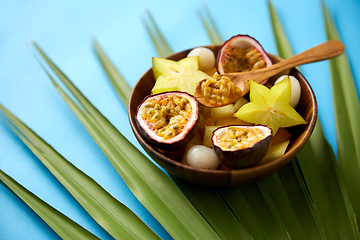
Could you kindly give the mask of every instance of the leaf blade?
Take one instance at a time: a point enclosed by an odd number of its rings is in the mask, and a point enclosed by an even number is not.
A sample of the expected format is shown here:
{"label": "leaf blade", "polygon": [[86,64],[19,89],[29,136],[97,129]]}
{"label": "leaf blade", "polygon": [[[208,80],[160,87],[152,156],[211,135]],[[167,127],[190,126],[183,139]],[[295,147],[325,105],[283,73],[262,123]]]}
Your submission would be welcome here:
{"label": "leaf blade", "polygon": [[225,41],[222,38],[219,30],[215,23],[213,18],[206,4],[204,4],[202,9],[198,11],[198,14],[206,30],[212,44],[221,44]]}
{"label": "leaf blade", "polygon": [[238,187],[219,189],[222,195],[238,219],[244,224],[246,228],[254,238],[262,237],[258,239],[290,239],[288,234],[281,220],[269,205],[269,203],[259,187],[258,183],[253,183]]}
{"label": "leaf blade", "polygon": [[[308,142],[298,155],[299,164],[310,193],[312,202],[313,200],[316,208],[311,208],[309,199],[306,200],[309,206],[307,215],[312,215],[320,232],[323,236],[322,232],[319,228],[323,228],[326,237],[335,239],[341,236],[339,232],[342,228],[341,226],[345,221],[344,226],[350,234],[351,238],[357,239],[354,223],[351,219],[351,204],[347,199],[347,195],[342,183],[341,176],[338,175],[336,160],[331,147],[326,140],[322,131],[320,122],[318,119],[313,133]],[[274,33],[276,37],[277,46],[280,57],[285,58],[291,57],[293,53],[284,31],[278,18],[275,10],[268,0],[270,12],[273,22]],[[335,216],[333,212],[327,211],[325,205],[330,209],[336,208],[337,214],[342,217],[343,223],[337,224],[332,221]],[[329,176],[333,177],[330,180],[331,184],[327,184],[326,180]],[[350,214],[346,216],[340,214],[345,212],[344,211]],[[330,159],[330,162],[323,161],[323,159]],[[307,197],[303,189],[303,196]]]}
{"label": "leaf blade", "polygon": [[173,53],[172,49],[171,48],[165,39],[158,26],[156,23],[154,18],[149,9],[147,9],[146,12],[146,18],[143,18],[143,23],[154,44],[158,54],[161,58],[163,58],[167,57]]}
{"label": "leaf blade", "polygon": [[100,239],[94,235],[66,216],[39,198],[17,182],[1,170],[0,171],[0,182],[4,185],[22,200],[50,226],[61,238],[66,239]]}
{"label": "leaf blade", "polygon": [[224,202],[221,197],[221,196],[216,193],[213,188],[200,186],[190,183],[180,179],[173,175],[172,178],[178,186],[184,193],[188,197],[191,202],[211,225],[219,235],[223,239],[253,239],[249,232],[245,228],[243,224],[236,218],[228,207]]}
{"label": "leaf blade", "polygon": [[96,54],[104,70],[110,81],[114,87],[121,100],[124,104],[126,106],[129,101],[130,94],[131,92],[131,88],[116,68],[112,63],[103,50],[96,40],[94,40],[94,42]]}
{"label": "leaf blade", "polygon": [[[358,122],[360,118],[360,105],[353,76],[346,53],[343,54],[333,59],[329,60],[334,101],[335,119],[337,133],[338,153],[337,153],[340,169],[344,177],[345,184],[347,188],[356,216],[360,216],[360,203],[358,200],[360,197],[360,182],[358,177],[360,174],[360,128]],[[328,11],[324,3],[323,4],[323,9],[327,36],[329,40],[332,39],[340,40],[335,24]]]}

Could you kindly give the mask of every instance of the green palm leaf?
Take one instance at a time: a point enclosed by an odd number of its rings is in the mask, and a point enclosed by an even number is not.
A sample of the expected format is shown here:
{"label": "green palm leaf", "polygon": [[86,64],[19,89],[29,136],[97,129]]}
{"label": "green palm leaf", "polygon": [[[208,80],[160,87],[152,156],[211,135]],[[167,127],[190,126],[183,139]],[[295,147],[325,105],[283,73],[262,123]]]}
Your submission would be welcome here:
{"label": "green palm leaf", "polygon": [[286,59],[294,55],[290,44],[288,40],[279,18],[273,6],[269,0],[268,3],[273,32],[274,33],[274,37],[276,42],[278,55],[283,58]]}
{"label": "green palm leaf", "polygon": [[167,57],[173,53],[173,52],[164,37],[157,25],[149,9],[146,10],[146,15],[143,19],[143,24],[144,24],[147,31],[155,45],[155,47],[160,57],[164,58]]}
{"label": "green palm leaf", "polygon": [[202,9],[198,11],[198,14],[207,32],[212,43],[213,44],[221,44],[224,42],[217,27],[209,10],[206,4],[204,4]]}
{"label": "green palm leaf", "polygon": [[281,184],[284,189],[295,212],[302,227],[305,232],[305,234],[308,239],[325,239],[325,236],[321,227],[317,214],[303,178],[299,169],[294,160],[278,172],[278,174],[281,180]]}
{"label": "green palm leaf", "polygon": [[212,188],[199,186],[185,181],[173,175],[172,178],[178,186],[184,193],[192,203],[204,217],[219,235],[223,239],[252,239],[252,238],[245,226],[240,220],[240,223],[222,199],[222,197]]}
{"label": "green palm leaf", "polygon": [[[336,126],[337,132],[338,154],[339,165],[351,200],[353,205],[356,216],[360,216],[360,182],[359,178],[360,174],[360,127],[358,122],[360,118],[360,104],[350,66],[346,54],[342,54],[342,55],[329,61],[330,65],[334,102]],[[334,23],[324,4],[323,5],[325,23],[328,39],[335,39],[339,40],[340,38]]]}
{"label": "green palm leaf", "polygon": [[94,41],[95,45],[95,50],[98,58],[102,66],[110,81],[114,87],[117,93],[122,101],[128,103],[131,91],[131,87],[129,86],[125,80],[112,63],[100,46],[97,42],[96,40]]}
{"label": "green palm leaf", "polygon": [[159,239],[159,237],[136,215],[128,208],[113,197],[91,178],[78,169],[58,153],[54,149],[23,123],[4,107],[0,103],[0,109],[8,118],[15,127],[11,126],[15,132],[28,147],[64,186],[84,208],[109,234],[118,239],[139,239],[144,238]]}
{"label": "green palm leaf", "polygon": [[220,189],[220,191],[234,213],[243,223],[252,236],[256,239],[273,239],[274,235],[278,239],[290,239],[287,231],[282,221],[268,204],[269,203],[262,193],[258,183],[254,183],[243,186],[234,188]]}
{"label": "green palm leaf", "polygon": [[168,176],[150,161],[133,145],[94,107],[72,83],[53,63],[34,42],[34,46],[52,70],[77,100],[81,106],[79,106],[53,81],[58,91],[88,131],[133,193],[138,199],[175,239],[192,239],[198,236],[203,236],[207,239],[218,239],[218,236],[191,204]]}
{"label": "green palm leaf", "polygon": [[81,239],[88,240],[86,239],[100,239],[94,235],[66,216],[52,207],[32,193],[18,183],[4,172],[0,170],[0,183],[1,183],[21,199],[45,221],[61,238],[66,239]]}
{"label": "green palm leaf", "polygon": [[328,239],[338,239],[342,237],[345,239],[359,239],[359,235],[354,216],[354,214],[351,203],[348,198],[347,192],[340,173],[337,161],[330,144],[326,140],[320,124],[317,124],[313,133],[310,139],[298,156],[300,166],[305,180],[323,229],[325,234]]}
{"label": "green palm leaf", "polygon": [[[312,201],[314,202],[317,215],[325,234],[328,239],[338,239],[347,236],[346,239],[358,239],[359,235],[354,221],[351,203],[348,199],[346,191],[342,181],[342,177],[339,173],[336,159],[331,147],[325,138],[319,121],[318,121],[313,133],[308,142],[298,156],[299,164],[311,196]],[[274,9],[269,1],[270,11],[272,16],[274,32],[276,36],[278,52],[285,55],[279,57],[287,58],[292,55],[288,41]]]}

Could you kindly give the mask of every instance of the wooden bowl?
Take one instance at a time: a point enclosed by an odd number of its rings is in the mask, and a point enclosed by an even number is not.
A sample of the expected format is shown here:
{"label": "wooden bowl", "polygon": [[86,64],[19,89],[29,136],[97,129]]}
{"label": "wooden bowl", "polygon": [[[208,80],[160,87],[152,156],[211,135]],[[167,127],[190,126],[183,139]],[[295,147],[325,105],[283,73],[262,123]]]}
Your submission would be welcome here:
{"label": "wooden bowl", "polygon": [[[271,78],[269,81],[275,81],[277,77],[283,74],[289,74],[295,76],[299,81],[302,89],[300,101],[296,109],[299,114],[303,117],[308,124],[296,126],[286,129],[292,134],[292,138],[285,154],[274,160],[261,165],[256,165],[245,169],[227,170],[211,170],[199,169],[183,164],[179,161],[175,160],[176,156],[181,158],[182,151],[172,153],[172,157],[168,154],[149,145],[141,135],[135,120],[135,115],[138,106],[147,95],[149,95],[155,83],[152,69],[149,69],[139,80],[132,91],[129,102],[128,113],[131,126],[135,136],[141,145],[154,161],[156,162],[169,173],[193,183],[206,186],[218,187],[235,186],[242,185],[262,179],[274,173],[279,170],[291,161],[300,151],[309,138],[315,126],[317,115],[317,106],[314,94],[309,84],[302,74],[295,69],[289,70]],[[177,53],[167,57],[172,60],[179,60],[186,57],[191,49]],[[217,55],[220,45],[205,46],[209,48]],[[274,55],[269,54],[274,63],[283,60]]]}

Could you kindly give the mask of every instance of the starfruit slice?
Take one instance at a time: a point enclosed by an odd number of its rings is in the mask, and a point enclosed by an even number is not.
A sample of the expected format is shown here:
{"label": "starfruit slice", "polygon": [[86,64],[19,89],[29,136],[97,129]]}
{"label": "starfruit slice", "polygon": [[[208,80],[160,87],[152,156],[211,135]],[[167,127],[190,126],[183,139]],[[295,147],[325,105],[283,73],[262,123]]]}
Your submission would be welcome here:
{"label": "starfruit slice", "polygon": [[199,56],[187,57],[179,61],[175,61],[167,59],[153,57],[153,71],[156,82],[150,94],[155,94],[163,92],[174,91],[179,91],[186,92],[194,96],[195,85],[200,81],[208,76],[207,74],[199,70],[198,66],[199,58]]}
{"label": "starfruit slice", "polygon": [[280,127],[288,127],[301,124],[306,124],[306,122],[289,103],[291,92],[291,84],[289,79],[287,78],[270,89],[265,86],[249,80],[250,92],[250,103],[246,104],[237,111],[234,115],[240,119],[246,122],[266,125],[272,129],[274,135]]}

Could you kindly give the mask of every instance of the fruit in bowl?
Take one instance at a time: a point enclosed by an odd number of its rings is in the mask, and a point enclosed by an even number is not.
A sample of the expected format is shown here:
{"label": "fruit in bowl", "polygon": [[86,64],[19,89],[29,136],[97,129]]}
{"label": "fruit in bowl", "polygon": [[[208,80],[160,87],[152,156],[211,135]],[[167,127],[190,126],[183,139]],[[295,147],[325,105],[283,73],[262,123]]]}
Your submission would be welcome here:
{"label": "fruit in bowl", "polygon": [[[310,86],[304,77],[295,69],[285,71],[269,79],[265,86],[271,88],[280,75],[290,75],[298,81],[301,91],[298,103],[294,111],[304,120],[300,125],[280,127],[276,134],[270,133],[271,137],[265,137],[269,143],[255,145],[260,147],[264,153],[258,160],[249,165],[239,167],[229,164],[221,163],[221,157],[216,160],[211,152],[215,148],[211,141],[214,131],[220,127],[229,126],[257,126],[250,121],[236,117],[236,113],[249,103],[249,96],[247,95],[235,102],[219,108],[208,108],[196,103],[191,110],[183,109],[182,116],[189,116],[181,126],[185,130],[178,133],[190,132],[195,135],[184,134],[180,139],[188,139],[181,145],[170,147],[163,147],[155,143],[144,134],[144,129],[139,123],[138,113],[142,111],[143,100],[150,95],[160,74],[157,69],[153,67],[144,74],[133,89],[129,103],[129,117],[131,126],[136,137],[141,145],[154,161],[171,174],[197,184],[209,186],[230,186],[244,184],[255,181],[270,175],[278,170],[292,160],[301,149],[310,136],[315,124],[317,114],[316,101]],[[197,61],[201,60],[202,56],[200,51],[195,48],[171,55],[168,59],[176,63],[187,58],[189,53],[193,58],[197,51],[199,55]],[[222,46],[218,45],[204,46],[217,57]],[[157,88],[168,94],[174,91],[174,84],[170,87],[157,84]],[[166,121],[166,130],[175,122],[166,114],[162,116]],[[170,67],[172,74],[182,75],[184,69]],[[215,66],[211,67],[205,65],[207,76],[216,72]],[[275,63],[282,60],[280,58],[271,54],[266,54]],[[205,157],[211,159],[211,164],[202,163]],[[242,156],[236,157],[236,162],[241,162]],[[198,66],[191,71],[199,71]],[[186,125],[187,121],[195,124]],[[230,157],[224,161],[232,161]],[[210,60],[201,62],[215,62]],[[267,145],[266,149],[260,145]],[[176,110],[174,105],[171,110]],[[270,136],[268,131],[265,135]],[[287,101],[291,100],[289,95]],[[250,148],[256,149],[252,145]],[[188,155],[192,159],[187,159]],[[169,104],[167,101],[164,106]],[[193,93],[188,91],[190,95]]]}

